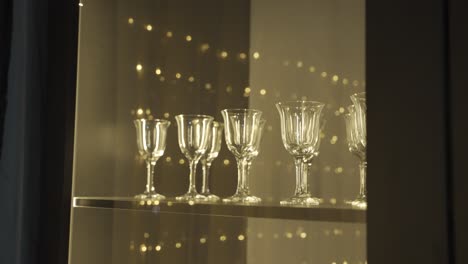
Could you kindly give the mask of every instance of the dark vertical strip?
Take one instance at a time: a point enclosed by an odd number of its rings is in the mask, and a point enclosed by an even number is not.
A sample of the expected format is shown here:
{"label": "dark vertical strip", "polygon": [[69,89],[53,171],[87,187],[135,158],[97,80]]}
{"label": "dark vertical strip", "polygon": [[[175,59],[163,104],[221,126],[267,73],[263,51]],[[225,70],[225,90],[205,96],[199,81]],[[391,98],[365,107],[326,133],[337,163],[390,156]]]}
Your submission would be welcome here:
{"label": "dark vertical strip", "polygon": [[4,123],[7,101],[8,71],[10,60],[11,33],[12,8],[12,4],[11,0],[4,0],[0,2],[0,159],[2,155],[2,151],[3,133]]}
{"label": "dark vertical strip", "polygon": [[446,74],[446,36],[444,0],[409,1],[403,0],[387,0],[383,1],[366,1],[366,64],[368,107],[368,187],[369,195],[368,220],[368,262],[381,264],[392,263],[446,263],[450,260],[448,247],[447,186],[447,151]]}
{"label": "dark vertical strip", "polygon": [[73,147],[75,98],[78,33],[78,1],[49,0],[47,12],[47,58],[46,85],[43,92],[42,103],[42,110],[43,114],[41,135],[42,149],[41,157],[40,206],[39,255],[40,263],[54,264],[67,263],[71,197]]}
{"label": "dark vertical strip", "polygon": [[453,187],[453,150],[452,125],[451,96],[451,64],[450,35],[450,23],[449,19],[450,1],[446,0],[443,3],[444,37],[443,35],[444,43],[444,55],[445,61],[444,66],[444,76],[445,80],[444,99],[445,126],[446,154],[445,158],[446,168],[446,197],[447,219],[447,239],[448,259],[449,263],[455,263],[455,256],[456,252],[454,236],[454,220]]}
{"label": "dark vertical strip", "polygon": [[467,201],[468,191],[468,170],[467,161],[468,139],[468,124],[467,120],[468,114],[467,108],[468,92],[467,86],[468,82],[468,76],[467,72],[468,66],[468,17],[465,12],[468,8],[468,2],[464,0],[449,0],[448,12],[449,16],[449,40],[450,88],[448,101],[450,104],[450,115],[451,119],[450,126],[451,150],[452,154],[451,159],[453,179],[451,189],[453,206],[452,211],[453,218],[452,237],[453,241],[452,246],[454,248],[455,260],[453,263],[461,264],[468,263],[468,205]]}

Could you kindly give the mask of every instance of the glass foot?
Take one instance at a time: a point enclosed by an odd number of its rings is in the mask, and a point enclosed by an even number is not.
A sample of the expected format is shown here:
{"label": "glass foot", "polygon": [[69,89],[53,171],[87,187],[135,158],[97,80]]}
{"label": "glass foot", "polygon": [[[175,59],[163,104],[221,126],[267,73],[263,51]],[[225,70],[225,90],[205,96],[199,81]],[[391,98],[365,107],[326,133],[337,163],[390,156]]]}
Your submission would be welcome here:
{"label": "glass foot", "polygon": [[296,196],[289,198],[285,200],[280,201],[280,205],[284,205],[286,206],[291,205],[298,206],[296,205],[303,206],[316,206],[320,205],[323,201],[323,200],[319,198],[313,197],[309,194],[305,194],[305,195]]}
{"label": "glass foot", "polygon": [[216,195],[209,193],[201,193],[201,195],[203,195],[205,197],[207,202],[218,202],[220,199],[221,198]]}
{"label": "glass foot", "polygon": [[366,198],[359,197],[354,200],[348,200],[344,202],[349,205],[356,209],[360,209],[364,210],[367,209],[367,202]]}
{"label": "glass foot", "polygon": [[255,196],[243,194],[234,194],[233,196],[226,198],[225,197],[222,201],[225,203],[239,203],[252,204],[259,203],[261,202],[261,198]]}
{"label": "glass foot", "polygon": [[163,200],[167,198],[163,195],[159,194],[155,192],[145,192],[141,194],[139,194],[134,196],[135,199],[142,200]]}
{"label": "glass foot", "polygon": [[207,197],[196,192],[190,192],[180,196],[176,197],[175,199],[178,201],[207,201]]}

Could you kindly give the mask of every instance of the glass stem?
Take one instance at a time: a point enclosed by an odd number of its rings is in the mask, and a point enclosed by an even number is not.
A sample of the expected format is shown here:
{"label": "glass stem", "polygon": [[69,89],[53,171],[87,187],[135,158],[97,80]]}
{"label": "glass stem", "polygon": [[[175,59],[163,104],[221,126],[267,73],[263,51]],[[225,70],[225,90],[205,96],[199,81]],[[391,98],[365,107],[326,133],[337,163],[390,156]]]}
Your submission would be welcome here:
{"label": "glass stem", "polygon": [[147,161],[147,183],[145,193],[151,193],[155,191],[154,184],[154,168],[156,164],[156,161],[148,160]]}
{"label": "glass stem", "polygon": [[367,194],[366,183],[366,177],[367,165],[367,161],[361,160],[359,165],[360,175],[360,183],[359,198],[364,199],[365,199]]}
{"label": "glass stem", "polygon": [[209,184],[209,176],[210,172],[211,162],[206,161],[202,161],[203,177],[202,182],[202,186],[201,193],[204,194],[208,194],[210,193]]}
{"label": "glass stem", "polygon": [[299,196],[302,192],[302,187],[304,168],[304,164],[301,157],[296,157],[295,160],[296,178],[295,196]]}
{"label": "glass stem", "polygon": [[310,163],[302,162],[303,170],[301,182],[301,188],[302,194],[309,194],[309,193],[308,174],[309,170]]}
{"label": "glass stem", "polygon": [[190,163],[190,169],[189,182],[189,186],[188,193],[197,193],[195,182],[196,172],[196,168],[198,161],[196,160],[191,160]]}
{"label": "glass stem", "polygon": [[238,179],[237,194],[243,194],[248,195],[249,193],[248,183],[249,163],[246,159],[237,159],[238,171]]}

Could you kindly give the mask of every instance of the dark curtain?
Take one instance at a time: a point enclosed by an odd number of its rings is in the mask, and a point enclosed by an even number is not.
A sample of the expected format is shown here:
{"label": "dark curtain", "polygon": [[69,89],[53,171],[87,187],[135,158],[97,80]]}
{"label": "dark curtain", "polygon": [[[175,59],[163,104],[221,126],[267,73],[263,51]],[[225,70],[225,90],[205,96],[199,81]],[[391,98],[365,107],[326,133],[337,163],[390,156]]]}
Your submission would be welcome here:
{"label": "dark curtain", "polygon": [[78,9],[78,2],[67,0],[0,0],[0,7],[0,55],[0,132],[1,136],[0,185],[0,263],[28,263],[67,263],[67,256],[71,181],[71,164],[73,128]]}

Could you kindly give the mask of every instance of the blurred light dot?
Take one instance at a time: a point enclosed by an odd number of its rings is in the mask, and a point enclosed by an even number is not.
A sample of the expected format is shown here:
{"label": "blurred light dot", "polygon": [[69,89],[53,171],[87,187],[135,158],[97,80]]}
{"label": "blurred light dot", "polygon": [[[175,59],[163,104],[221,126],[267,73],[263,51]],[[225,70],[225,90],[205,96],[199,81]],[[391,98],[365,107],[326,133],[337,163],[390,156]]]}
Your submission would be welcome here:
{"label": "blurred light dot", "polygon": [[165,161],[167,162],[171,162],[172,160],[173,159],[169,156],[167,157],[166,157]]}
{"label": "blurred light dot", "polygon": [[289,61],[285,60],[284,62],[283,60],[283,66],[287,66],[285,67],[289,66]]}
{"label": "blurred light dot", "polygon": [[321,75],[323,78],[327,77],[327,72],[322,72]]}
{"label": "blurred light dot", "polygon": [[155,70],[155,74],[158,75],[160,75],[162,72],[160,68],[156,68]]}
{"label": "blurred light dot", "polygon": [[210,83],[206,83],[205,85],[205,89],[208,90],[209,90],[213,87],[212,86]]}
{"label": "blurred light dot", "polygon": [[330,141],[331,144],[336,144],[336,143],[338,139],[338,137],[336,136],[332,136],[331,140]]}
{"label": "blurred light dot", "polygon": [[140,251],[144,253],[145,252],[147,251],[147,246],[145,244],[141,244],[140,247]]}
{"label": "blurred light dot", "polygon": [[147,32],[148,31],[152,31],[153,27],[152,29],[152,25],[148,24],[146,27]]}
{"label": "blurred light dot", "polygon": [[247,57],[248,56],[244,53],[239,53],[239,57],[241,60],[245,60]]}
{"label": "blurred light dot", "polygon": [[154,200],[156,201],[153,201],[154,206],[155,205],[159,205],[159,201],[158,200]]}
{"label": "blurred light dot", "polygon": [[339,167],[335,168],[335,173],[337,174],[341,174],[343,172],[343,168],[342,167]]}
{"label": "blurred light dot", "polygon": [[204,52],[208,51],[209,47],[210,48],[209,44],[205,43],[203,44],[202,44],[200,48],[202,52]]}
{"label": "blurred light dot", "polygon": [[335,74],[332,78],[332,81],[337,82],[339,79],[340,78],[336,75]]}
{"label": "blurred light dot", "polygon": [[260,92],[261,95],[266,95],[266,93],[267,93],[265,89],[261,89]]}
{"label": "blurred light dot", "polygon": [[246,87],[244,90],[245,93],[250,93],[251,92],[251,88],[250,87]]}
{"label": "blurred light dot", "polygon": [[261,239],[262,237],[263,239],[263,233],[257,233],[257,238]]}
{"label": "blurred light dot", "polygon": [[178,242],[178,243],[175,244],[176,249],[177,248],[181,248],[182,244]]}
{"label": "blurred light dot", "polygon": [[288,232],[284,235],[289,239],[291,239],[293,236],[293,234],[289,232]]}
{"label": "blurred light dot", "polygon": [[228,57],[228,52],[226,51],[221,51],[220,55],[222,59],[223,58],[224,59]]}
{"label": "blurred light dot", "polygon": [[232,91],[232,87],[231,86],[227,86],[226,88],[226,92],[231,93]]}
{"label": "blurred light dot", "polygon": [[169,207],[173,205],[173,202],[169,201],[167,202],[167,206],[169,206]]}
{"label": "blurred light dot", "polygon": [[130,112],[132,116],[133,115],[135,114],[135,110],[132,109]]}
{"label": "blurred light dot", "polygon": [[144,113],[143,109],[139,108],[137,111],[138,116],[139,115],[142,115]]}
{"label": "blurred light dot", "polygon": [[159,251],[163,248],[159,245],[157,245],[155,248],[156,251]]}
{"label": "blurred light dot", "polygon": [[229,159],[224,159],[223,164],[226,166],[230,164],[230,163]]}
{"label": "blurred light dot", "polygon": [[301,232],[300,235],[301,238],[303,239],[307,237],[307,233],[303,232]]}
{"label": "blurred light dot", "polygon": [[330,203],[334,205],[335,205],[337,201],[336,198],[330,198]]}
{"label": "blurred light dot", "polygon": [[146,203],[148,206],[152,204],[152,201],[151,200],[147,200]]}
{"label": "blurred light dot", "polygon": [[340,107],[339,110],[340,113],[344,113],[345,111],[346,110],[342,107]]}
{"label": "blurred light dot", "polygon": [[203,237],[201,238],[200,239],[200,243],[202,244],[206,243],[207,239]]}
{"label": "blurred light dot", "polygon": [[173,35],[174,34],[170,31],[167,31],[166,33],[166,37],[171,38]]}
{"label": "blurred light dot", "polygon": [[150,109],[146,109],[146,113],[147,115],[151,114],[151,110]]}
{"label": "blurred light dot", "polygon": [[81,3],[77,4],[81,7],[83,7],[83,3]]}
{"label": "blurred light dot", "polygon": [[259,52],[254,52],[253,55],[254,60],[255,59],[259,59],[260,57],[260,56]]}
{"label": "blurred light dot", "polygon": [[316,69],[314,66],[310,66],[309,68],[309,72],[313,73],[314,71],[315,73]]}
{"label": "blurred light dot", "polygon": [[342,81],[343,85],[345,85],[349,84],[349,83],[348,79],[344,78]]}
{"label": "blurred light dot", "polygon": [[221,235],[223,236],[220,236],[219,240],[223,242],[226,241],[227,237],[225,235]]}
{"label": "blurred light dot", "polygon": [[179,162],[180,166],[181,165],[185,164],[185,160],[184,159],[180,159]]}
{"label": "blurred light dot", "polygon": [[192,206],[196,203],[195,202],[191,200],[187,203],[191,206]]}
{"label": "blurred light dot", "polygon": [[324,169],[325,172],[330,172],[331,171],[331,167],[329,166],[325,166]]}
{"label": "blurred light dot", "polygon": [[136,70],[139,71],[140,71],[144,68],[143,67],[141,64],[137,64],[136,66]]}
{"label": "blurred light dot", "polygon": [[296,65],[298,68],[302,68],[303,66],[303,62],[302,61],[298,61],[296,64]]}
{"label": "blurred light dot", "polygon": [[347,261],[343,261],[343,264],[348,264],[348,262]]}
{"label": "blurred light dot", "polygon": [[134,23],[134,19],[131,17],[129,17],[128,20],[128,24],[133,24]]}
{"label": "blurred light dot", "polygon": [[245,238],[245,236],[241,234],[238,236],[238,240],[241,241],[243,241]]}
{"label": "blurred light dot", "polygon": [[170,116],[171,115],[167,112],[162,115],[166,118],[169,118]]}
{"label": "blurred light dot", "polygon": [[192,76],[191,75],[188,79],[189,82],[194,82],[195,80],[196,79]]}
{"label": "blurred light dot", "polygon": [[162,76],[158,79],[162,82],[166,81],[165,80],[165,77],[163,76]]}
{"label": "blurred light dot", "polygon": [[152,249],[153,249],[151,245],[148,246],[148,251],[152,251]]}
{"label": "blurred light dot", "polygon": [[192,37],[189,35],[186,36],[186,41],[189,42],[192,40]]}
{"label": "blurred light dot", "polygon": [[145,205],[145,201],[141,201],[138,203],[142,206]]}
{"label": "blurred light dot", "polygon": [[356,80],[353,81],[353,86],[357,87],[359,84],[360,83]]}
{"label": "blurred light dot", "polygon": [[176,73],[175,77],[178,79],[179,79],[183,76],[179,73]]}
{"label": "blurred light dot", "polygon": [[144,234],[144,238],[149,238],[149,233],[145,232]]}

